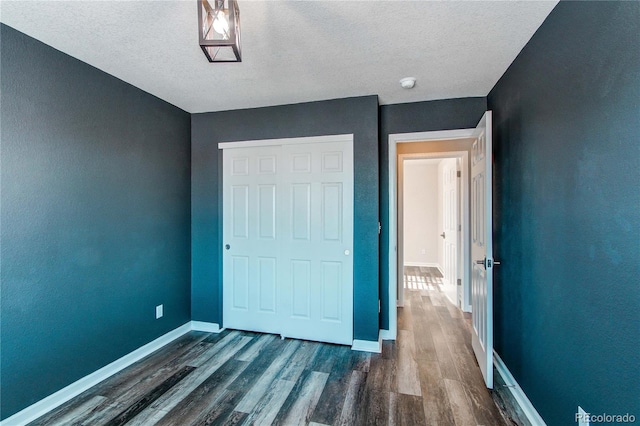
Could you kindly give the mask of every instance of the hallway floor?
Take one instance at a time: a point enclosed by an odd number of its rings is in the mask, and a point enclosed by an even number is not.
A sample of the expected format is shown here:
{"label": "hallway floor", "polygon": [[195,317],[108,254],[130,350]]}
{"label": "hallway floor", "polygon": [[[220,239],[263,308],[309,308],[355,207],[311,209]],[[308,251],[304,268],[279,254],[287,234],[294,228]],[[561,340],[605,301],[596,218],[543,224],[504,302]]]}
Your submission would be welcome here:
{"label": "hallway floor", "polygon": [[404,307],[398,309],[398,344],[409,346],[419,373],[426,424],[459,425],[504,425],[513,423],[507,421],[492,399],[491,392],[486,388],[471,345],[471,335],[470,316],[453,305],[444,293],[442,275],[436,268],[406,266],[404,270],[405,284]]}
{"label": "hallway floor", "polygon": [[427,267],[405,266],[404,269],[404,289],[411,290],[434,290],[445,295],[455,306],[455,302],[457,299],[457,289],[456,285],[447,283],[442,274],[436,267]]}
{"label": "hallway floor", "polygon": [[276,335],[226,330],[219,334],[190,332],[155,353],[106,380],[32,423],[32,425],[211,425],[215,424],[300,425],[507,425],[485,386],[471,348],[469,327],[461,311],[453,307],[435,285],[419,290],[406,290],[405,308],[399,308],[398,341],[384,341],[382,355],[353,351],[349,347],[288,339],[283,341]]}

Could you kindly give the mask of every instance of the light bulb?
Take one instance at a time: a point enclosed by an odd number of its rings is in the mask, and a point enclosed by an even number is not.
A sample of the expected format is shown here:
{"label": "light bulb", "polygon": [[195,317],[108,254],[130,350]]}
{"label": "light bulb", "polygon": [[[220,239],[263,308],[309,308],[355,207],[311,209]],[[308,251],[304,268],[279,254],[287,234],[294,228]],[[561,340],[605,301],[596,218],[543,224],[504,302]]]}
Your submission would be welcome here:
{"label": "light bulb", "polygon": [[223,11],[219,10],[217,13],[215,18],[213,22],[213,27],[216,32],[221,35],[226,36],[228,35],[229,27],[228,21]]}

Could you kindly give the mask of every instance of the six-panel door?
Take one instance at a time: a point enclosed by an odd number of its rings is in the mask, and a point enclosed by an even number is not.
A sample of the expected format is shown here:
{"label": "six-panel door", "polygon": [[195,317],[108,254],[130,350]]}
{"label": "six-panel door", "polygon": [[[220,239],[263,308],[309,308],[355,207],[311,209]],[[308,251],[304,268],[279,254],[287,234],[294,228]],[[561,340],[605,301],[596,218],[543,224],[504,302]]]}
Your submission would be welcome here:
{"label": "six-panel door", "polygon": [[472,346],[484,378],[487,388],[493,388],[493,273],[492,240],[492,145],[491,133],[492,119],[491,111],[487,111],[478,124],[474,141],[472,147],[471,182],[471,255],[472,261],[471,270],[472,324],[473,328],[472,337]]}

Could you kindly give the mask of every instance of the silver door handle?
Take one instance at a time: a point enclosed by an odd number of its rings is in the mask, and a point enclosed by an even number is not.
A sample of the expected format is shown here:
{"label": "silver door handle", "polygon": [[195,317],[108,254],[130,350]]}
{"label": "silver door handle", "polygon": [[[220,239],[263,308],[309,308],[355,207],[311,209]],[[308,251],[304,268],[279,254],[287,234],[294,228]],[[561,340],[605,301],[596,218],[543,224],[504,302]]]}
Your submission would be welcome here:
{"label": "silver door handle", "polygon": [[485,258],[482,260],[476,260],[476,264],[483,265],[486,270],[487,268],[488,267],[492,267],[495,265],[500,265],[500,261],[496,261],[492,259],[489,259]]}
{"label": "silver door handle", "polygon": [[444,232],[441,234],[440,235],[443,239],[447,237],[445,237],[445,232]]}

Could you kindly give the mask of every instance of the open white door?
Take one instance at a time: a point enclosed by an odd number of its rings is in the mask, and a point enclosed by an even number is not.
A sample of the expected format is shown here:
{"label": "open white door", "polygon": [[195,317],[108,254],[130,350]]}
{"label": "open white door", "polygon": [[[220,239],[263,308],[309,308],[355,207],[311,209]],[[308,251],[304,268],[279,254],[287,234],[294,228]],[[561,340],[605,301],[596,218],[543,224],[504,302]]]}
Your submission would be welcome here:
{"label": "open white door", "polygon": [[472,344],[477,360],[482,372],[487,388],[493,389],[493,291],[492,287],[493,275],[492,230],[492,118],[491,111],[486,111],[476,128],[472,150],[471,185],[471,216],[472,242],[471,246],[472,274]]}

